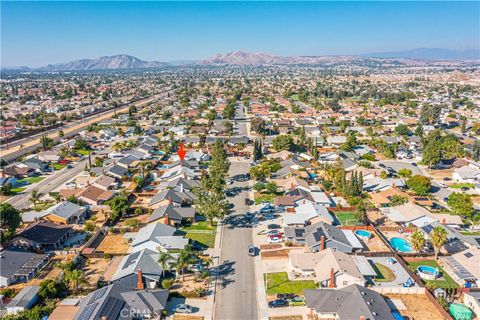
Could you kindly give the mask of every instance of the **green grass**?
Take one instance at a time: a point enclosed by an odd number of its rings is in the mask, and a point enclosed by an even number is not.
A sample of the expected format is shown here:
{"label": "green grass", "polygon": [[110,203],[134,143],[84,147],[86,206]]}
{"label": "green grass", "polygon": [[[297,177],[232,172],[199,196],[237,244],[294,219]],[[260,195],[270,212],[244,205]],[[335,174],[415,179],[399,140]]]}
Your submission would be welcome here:
{"label": "green grass", "polygon": [[84,156],[88,156],[90,154],[91,150],[84,150],[78,149],[80,150],[74,150],[79,154],[80,154]]}
{"label": "green grass", "polygon": [[263,202],[269,202],[274,203],[277,195],[273,193],[262,193],[264,194],[259,194],[259,196],[256,196],[255,199],[255,204],[260,204]]}
{"label": "green grass", "polygon": [[[200,221],[202,222],[195,223],[189,226],[185,226],[180,228],[181,231],[185,232],[185,237],[196,241],[206,247],[213,248],[215,244],[216,228],[217,222],[213,222],[213,226],[207,221]],[[207,233],[197,233],[194,231],[207,231]]]}
{"label": "green grass", "polygon": [[16,188],[12,188],[11,191],[12,195],[17,195],[15,194],[21,193],[27,188],[25,187],[18,187]]}
{"label": "green grass", "polygon": [[471,188],[469,189],[474,189],[475,187],[476,186],[472,183],[456,183],[448,186],[451,188],[460,189],[464,187]]}
{"label": "green grass", "polygon": [[317,284],[312,280],[289,280],[286,272],[280,272],[276,273],[272,273],[264,274],[264,280],[267,279],[267,294],[271,295],[281,293],[302,294],[304,289],[315,289]]}
{"label": "green grass", "polygon": [[418,266],[423,265],[434,267],[438,269],[441,274],[441,278],[434,280],[422,280],[426,286],[433,286],[443,288],[458,288],[459,286],[445,271],[435,260],[422,260],[418,261],[407,261],[409,267],[412,271],[416,272]]}
{"label": "green grass", "polygon": [[463,235],[470,236],[480,236],[480,231],[472,231],[474,232],[468,231],[461,231],[459,232]]}
{"label": "green grass", "polygon": [[54,171],[55,170],[60,170],[66,167],[66,164],[55,163],[56,164],[53,164]]}
{"label": "green grass", "polygon": [[199,243],[209,248],[213,248],[215,245],[215,233],[192,233],[186,232],[185,237],[198,242]]}
{"label": "green grass", "polygon": [[377,274],[376,278],[375,276],[375,281],[378,282],[391,282],[395,280],[397,278],[391,269],[384,265],[379,263],[374,263],[373,268]]}
{"label": "green grass", "polygon": [[36,177],[32,177],[21,179],[19,179],[18,182],[22,184],[24,183],[31,184],[37,183],[45,179],[45,177],[39,176],[34,176]]}
{"label": "green grass", "polygon": [[347,211],[343,211],[345,212],[335,212],[335,215],[342,225],[356,225],[357,219],[357,212]]}

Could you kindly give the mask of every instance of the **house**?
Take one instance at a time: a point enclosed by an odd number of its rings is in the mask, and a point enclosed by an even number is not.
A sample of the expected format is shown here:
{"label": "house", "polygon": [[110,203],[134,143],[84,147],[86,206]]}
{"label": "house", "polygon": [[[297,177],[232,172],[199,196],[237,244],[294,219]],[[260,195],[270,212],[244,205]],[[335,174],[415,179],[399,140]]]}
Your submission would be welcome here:
{"label": "house", "polygon": [[478,287],[480,284],[480,249],[473,246],[469,246],[466,250],[453,254],[449,256],[444,256],[440,257],[442,267],[443,267],[456,282],[463,286],[466,282],[475,282]]}
{"label": "house", "polygon": [[86,203],[90,205],[99,205],[103,204],[114,196],[114,192],[109,190],[104,190],[92,185],[77,193],[76,197],[81,201]]}
{"label": "house", "polygon": [[5,287],[18,282],[27,282],[37,275],[37,274],[41,269],[49,260],[49,255],[45,254],[38,254],[15,248],[8,248],[0,253],[1,268],[0,269],[0,287]]}
{"label": "house", "polygon": [[158,251],[154,251],[147,248],[133,252],[123,257],[121,262],[119,263],[118,267],[111,280],[114,282],[118,282],[127,288],[134,289],[139,287],[153,289],[159,287],[160,281],[163,271],[158,261],[159,255]]}
{"label": "house", "polygon": [[22,178],[26,178],[35,174],[35,170],[21,163],[20,164],[16,163],[18,164],[13,164],[5,167],[2,172],[2,176],[9,177]]}
{"label": "house", "polygon": [[368,178],[364,178],[363,189],[368,192],[378,191],[382,191],[393,187],[404,188],[406,187],[404,180],[399,178],[391,178],[383,179],[379,177],[373,176],[375,177]]}
{"label": "house", "polygon": [[189,168],[183,166],[179,164],[169,168],[164,172],[160,178],[163,180],[173,180],[182,177],[186,179],[194,179],[200,174],[198,173],[197,173],[193,170]]}
{"label": "house", "polygon": [[58,152],[52,150],[48,150],[46,151],[40,152],[37,154],[37,158],[41,161],[49,163],[54,163],[58,162],[61,158],[58,154]]}
{"label": "house", "polygon": [[196,221],[196,212],[195,208],[191,207],[178,207],[171,205],[165,205],[167,206],[162,206],[155,209],[150,217],[149,216],[148,223],[152,222],[157,221],[161,219],[163,223],[172,225],[179,226],[185,223],[191,223]]}
{"label": "house", "polygon": [[73,203],[68,201],[63,201],[45,210],[44,213],[43,219],[56,223],[66,224],[77,223],[81,223],[85,220],[86,214],[86,208]]}
{"label": "house", "polygon": [[10,185],[12,187],[16,187],[18,183],[17,180],[17,178],[13,177],[0,177],[0,188],[4,186]]}
{"label": "house", "polygon": [[182,192],[187,191],[192,192],[193,189],[200,186],[200,183],[196,180],[192,180],[186,179],[183,177],[178,177],[174,179],[173,180],[163,181],[159,184],[157,188],[158,190],[173,189],[177,191]]}
{"label": "house", "polygon": [[124,167],[117,164],[113,166],[106,171],[106,174],[118,179],[121,179],[130,175],[129,169]]}
{"label": "house", "polygon": [[162,206],[171,205],[175,206],[180,207],[193,204],[194,199],[196,198],[194,194],[186,190],[183,191],[183,192],[172,189],[167,189],[162,191],[161,191],[156,194],[150,199],[149,206],[150,207],[155,209]]}
{"label": "house", "polygon": [[111,177],[105,175],[101,175],[93,181],[92,185],[98,188],[105,190],[110,190],[115,189],[118,185],[115,179]]}
{"label": "house", "polygon": [[17,234],[12,240],[12,246],[23,248],[33,251],[38,251],[43,252],[62,249],[65,242],[67,240],[73,235],[73,230],[71,227],[63,225],[58,225],[51,222],[40,221],[32,224]]}
{"label": "house", "polygon": [[7,314],[16,314],[25,310],[30,309],[36,304],[39,298],[38,296],[39,286],[26,286],[6,305]]}
{"label": "house", "polygon": [[331,248],[335,250],[347,253],[351,253],[355,251],[362,250],[363,246],[353,233],[351,230],[342,230],[331,225],[320,222],[318,223],[302,227],[285,227],[285,236],[288,241],[301,245],[306,245],[311,252],[316,252]]}
{"label": "house", "polygon": [[345,136],[333,136],[331,135],[327,137],[327,141],[328,145],[332,146],[336,146],[337,147],[342,145],[347,141],[347,137]]}
{"label": "house", "polygon": [[132,252],[138,251],[147,248],[154,251],[165,250],[183,249],[188,244],[189,240],[180,235],[177,234],[177,229],[167,224],[155,222],[149,224],[138,231],[133,239],[131,244],[132,248]]}
{"label": "house", "polygon": [[467,183],[476,183],[480,181],[480,170],[478,167],[472,166],[464,166],[459,168],[455,168],[453,173],[452,175],[452,179],[458,182]]}
{"label": "house", "polygon": [[365,278],[357,266],[355,259],[351,256],[345,253],[338,251],[334,251],[331,249],[327,249],[322,251],[313,253],[311,252],[305,252],[302,250],[293,250],[289,251],[289,261],[294,271],[303,274],[307,273],[314,274],[315,282],[320,284],[323,287],[328,287],[333,284],[335,287],[342,288],[354,284],[365,286]]}
{"label": "house", "polygon": [[22,163],[32,170],[38,174],[42,174],[48,171],[49,170],[48,166],[49,165],[35,157],[33,157],[23,161]]}
{"label": "house", "polygon": [[463,295],[463,302],[468,308],[472,310],[477,317],[477,319],[480,315],[480,292],[465,292]]}
{"label": "house", "polygon": [[313,224],[321,222],[329,224],[334,224],[334,219],[331,215],[327,208],[319,204],[308,201],[294,208],[295,213],[285,213],[283,217],[284,219],[284,224],[290,226],[302,226],[308,223]]}
{"label": "house", "polygon": [[72,319],[77,320],[118,319],[126,320],[143,319],[160,319],[166,307],[169,294],[168,290],[161,289],[151,290],[142,290],[143,287],[138,290],[134,291],[124,286],[120,283],[114,283],[89,293],[81,302],[78,307],[78,311]]}
{"label": "house", "polygon": [[354,284],[340,289],[335,289],[331,288],[327,289],[304,290],[304,293],[307,307],[310,311],[311,317],[319,319],[342,319],[355,320],[359,319],[382,320],[395,320],[389,307],[383,297],[377,292],[359,285]]}

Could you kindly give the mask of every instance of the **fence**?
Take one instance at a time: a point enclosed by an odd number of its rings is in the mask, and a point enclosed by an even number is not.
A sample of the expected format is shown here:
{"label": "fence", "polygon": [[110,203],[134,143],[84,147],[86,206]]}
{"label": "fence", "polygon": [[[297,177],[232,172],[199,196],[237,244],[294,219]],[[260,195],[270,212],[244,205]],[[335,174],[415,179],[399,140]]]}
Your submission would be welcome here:
{"label": "fence", "polygon": [[384,295],[387,294],[425,294],[427,290],[426,289],[425,287],[412,287],[408,288],[400,287],[369,287],[369,289],[370,289]]}

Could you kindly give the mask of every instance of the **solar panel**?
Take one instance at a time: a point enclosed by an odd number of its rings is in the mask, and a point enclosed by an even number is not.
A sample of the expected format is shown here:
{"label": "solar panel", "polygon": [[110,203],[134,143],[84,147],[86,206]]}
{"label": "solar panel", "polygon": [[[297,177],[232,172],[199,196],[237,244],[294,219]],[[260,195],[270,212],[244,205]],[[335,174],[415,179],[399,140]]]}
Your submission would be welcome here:
{"label": "solar panel", "polygon": [[473,256],[473,254],[469,252],[468,252],[463,255],[468,258],[474,257]]}
{"label": "solar panel", "polygon": [[94,311],[98,304],[99,303],[95,302],[86,306],[84,310],[83,310],[78,318],[78,320],[89,320],[92,315]]}
{"label": "solar panel", "polygon": [[93,301],[97,300],[103,297],[106,292],[108,289],[108,287],[104,287],[100,289],[96,291],[95,291],[91,299]]}
{"label": "solar panel", "polygon": [[139,256],[141,252],[139,251],[128,256],[127,260],[125,264],[122,269],[122,270],[128,268],[131,264],[135,262],[135,261]]}
{"label": "solar panel", "polygon": [[105,317],[108,319],[117,319],[120,312],[125,302],[121,300],[116,298],[110,297],[108,297],[101,310],[99,313],[100,317]]}

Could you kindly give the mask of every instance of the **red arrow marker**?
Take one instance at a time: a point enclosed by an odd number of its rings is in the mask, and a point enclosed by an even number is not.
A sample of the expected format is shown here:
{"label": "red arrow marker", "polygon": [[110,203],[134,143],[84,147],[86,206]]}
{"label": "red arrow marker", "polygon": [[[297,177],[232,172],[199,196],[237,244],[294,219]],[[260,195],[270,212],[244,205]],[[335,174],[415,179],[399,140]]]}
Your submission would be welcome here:
{"label": "red arrow marker", "polygon": [[179,148],[177,152],[178,156],[179,156],[181,161],[183,161],[184,158],[187,152],[184,150],[184,146],[183,143],[181,143]]}

